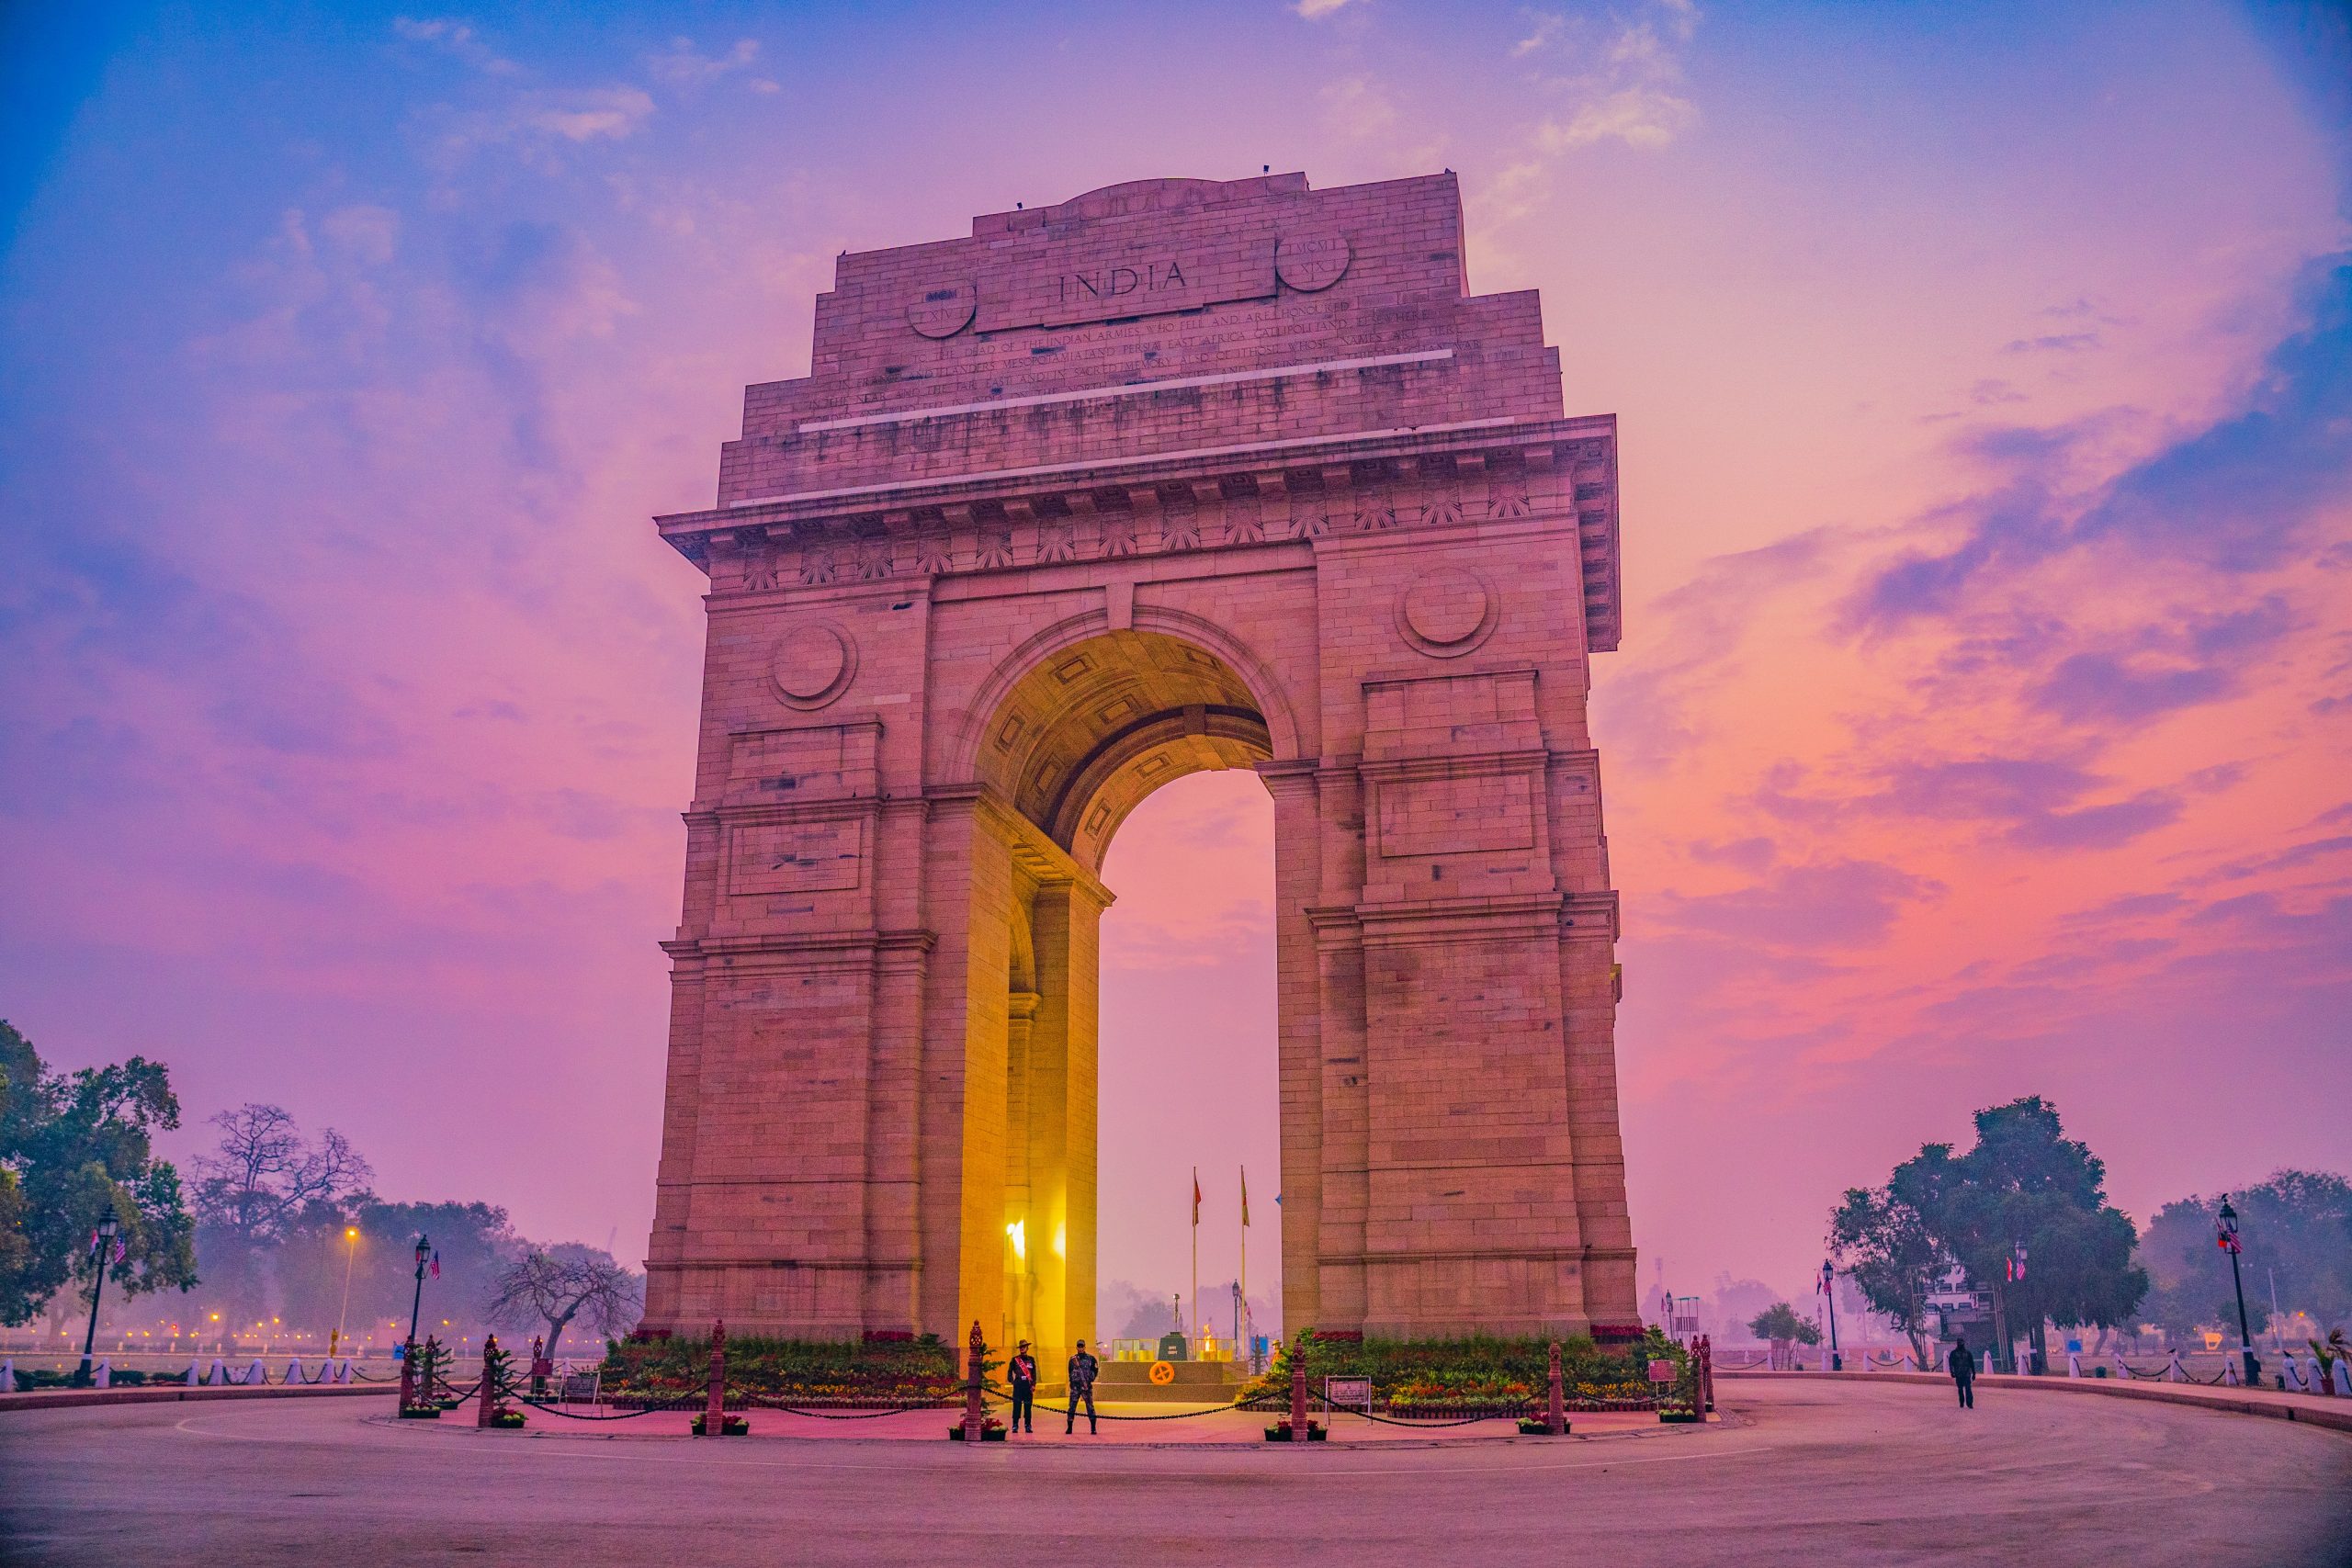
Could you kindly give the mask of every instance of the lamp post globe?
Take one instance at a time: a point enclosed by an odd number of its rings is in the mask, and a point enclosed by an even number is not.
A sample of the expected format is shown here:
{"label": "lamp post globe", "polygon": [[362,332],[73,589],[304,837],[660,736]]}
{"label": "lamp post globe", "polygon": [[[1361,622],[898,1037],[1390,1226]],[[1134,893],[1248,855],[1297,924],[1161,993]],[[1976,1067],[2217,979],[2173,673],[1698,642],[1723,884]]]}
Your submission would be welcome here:
{"label": "lamp post globe", "polygon": [[109,1211],[99,1222],[96,1229],[92,1250],[94,1264],[93,1292],[90,1314],[77,1380],[86,1380],[91,1377],[94,1343],[105,1274],[113,1243],[119,1232],[119,1223],[114,1213]]}

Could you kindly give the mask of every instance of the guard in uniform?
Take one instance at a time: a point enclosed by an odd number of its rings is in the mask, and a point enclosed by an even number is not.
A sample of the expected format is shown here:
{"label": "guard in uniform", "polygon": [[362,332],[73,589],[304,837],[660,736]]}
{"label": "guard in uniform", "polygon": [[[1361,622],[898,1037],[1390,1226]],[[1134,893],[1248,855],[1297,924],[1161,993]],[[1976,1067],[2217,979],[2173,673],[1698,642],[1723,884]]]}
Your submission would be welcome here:
{"label": "guard in uniform", "polygon": [[1090,1420],[1090,1435],[1100,1435],[1092,1390],[1099,1371],[1099,1361],[1086,1350],[1085,1341],[1080,1339],[1068,1363],[1069,1404],[1067,1413],[1066,1434],[1074,1431],[1075,1416],[1080,1402],[1083,1401]]}

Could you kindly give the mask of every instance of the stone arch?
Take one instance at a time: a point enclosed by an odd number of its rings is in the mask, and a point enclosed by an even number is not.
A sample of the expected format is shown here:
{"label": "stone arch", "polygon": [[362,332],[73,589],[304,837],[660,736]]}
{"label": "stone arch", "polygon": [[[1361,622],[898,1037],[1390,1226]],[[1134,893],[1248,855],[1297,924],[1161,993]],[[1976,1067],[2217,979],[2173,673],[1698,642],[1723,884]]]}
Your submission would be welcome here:
{"label": "stone arch", "polygon": [[1114,628],[1107,611],[1091,610],[1067,616],[1034,632],[999,662],[978,686],[942,771],[945,778],[980,780],[980,754],[994,724],[1001,723],[1004,701],[1014,687],[1055,655],[1085,641],[1122,629],[1156,633],[1196,645],[1229,667],[1244,684],[1266,727],[1270,756],[1285,761],[1310,754],[1286,682],[1249,642],[1205,617],[1173,607],[1134,605],[1127,628]]}

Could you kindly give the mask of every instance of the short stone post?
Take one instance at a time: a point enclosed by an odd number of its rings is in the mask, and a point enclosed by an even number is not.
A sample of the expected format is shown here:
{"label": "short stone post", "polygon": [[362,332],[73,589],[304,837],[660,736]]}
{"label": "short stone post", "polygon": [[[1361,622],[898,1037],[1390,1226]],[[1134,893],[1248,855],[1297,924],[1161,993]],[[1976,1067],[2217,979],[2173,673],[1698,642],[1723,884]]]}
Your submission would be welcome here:
{"label": "short stone post", "polygon": [[478,1428],[492,1427],[500,1391],[496,1386],[493,1368],[498,1350],[495,1334],[486,1336],[483,1352],[483,1367],[479,1392]]}
{"label": "short stone post", "polygon": [[978,1448],[985,1439],[986,1416],[984,1402],[984,1358],[986,1344],[979,1321],[975,1319],[968,1337],[966,1401],[962,1424],[963,1440],[968,1448]]}
{"label": "short stone post", "polygon": [[1694,1339],[1693,1353],[1696,1365],[1696,1415],[1702,1425],[1713,1405],[1713,1371],[1711,1338],[1707,1336],[1699,1336]]}
{"label": "short stone post", "polygon": [[1290,1421],[1291,1441],[1303,1443],[1308,1440],[1310,1427],[1307,1401],[1307,1382],[1304,1348],[1299,1336],[1294,1335],[1290,1348],[1291,1369],[1291,1411]]}
{"label": "short stone post", "polygon": [[1546,1427],[1549,1435],[1558,1436],[1566,1434],[1567,1427],[1565,1407],[1564,1378],[1561,1346],[1555,1340],[1549,1345],[1548,1364],[1548,1392]]}
{"label": "short stone post", "polygon": [[543,1400],[547,1397],[548,1375],[551,1371],[551,1364],[545,1356],[542,1337],[535,1336],[532,1345],[530,1373],[531,1395],[534,1399]]}
{"label": "short stone post", "polygon": [[725,1436],[724,1386],[725,1366],[725,1333],[722,1320],[715,1319],[711,1337],[703,1436],[714,1438]]}

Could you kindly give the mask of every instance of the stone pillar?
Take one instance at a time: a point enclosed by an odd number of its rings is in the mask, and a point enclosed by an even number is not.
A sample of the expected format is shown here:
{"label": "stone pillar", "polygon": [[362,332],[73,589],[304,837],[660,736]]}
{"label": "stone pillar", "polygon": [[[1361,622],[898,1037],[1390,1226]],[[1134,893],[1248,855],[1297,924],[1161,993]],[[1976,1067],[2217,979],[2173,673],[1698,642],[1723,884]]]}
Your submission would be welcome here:
{"label": "stone pillar", "polygon": [[1059,1364],[1079,1338],[1095,1339],[1094,1318],[1098,1126],[1099,926],[1110,896],[1099,884],[1073,880],[1041,884],[1031,899],[1031,919],[1038,1001],[1029,1040],[1031,1057],[1024,1156],[1029,1181],[1029,1267],[1036,1291],[1032,1333],[1045,1365]]}

